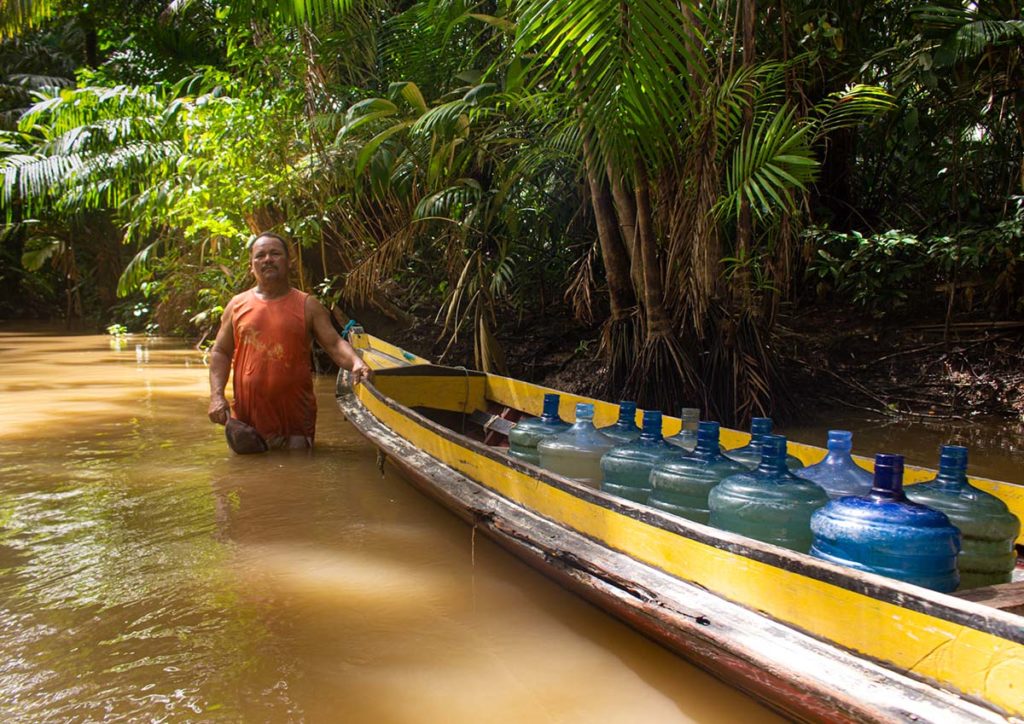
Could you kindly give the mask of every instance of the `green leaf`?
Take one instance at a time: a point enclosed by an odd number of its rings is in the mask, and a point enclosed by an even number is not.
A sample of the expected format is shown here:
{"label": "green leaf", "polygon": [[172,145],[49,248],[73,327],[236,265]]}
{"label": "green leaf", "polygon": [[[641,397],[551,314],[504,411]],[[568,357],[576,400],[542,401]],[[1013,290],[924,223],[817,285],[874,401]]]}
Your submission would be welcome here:
{"label": "green leaf", "polygon": [[357,157],[355,169],[356,176],[360,176],[378,148],[386,141],[393,136],[411,126],[413,121],[404,121],[390,127],[373,138],[361,149]]}

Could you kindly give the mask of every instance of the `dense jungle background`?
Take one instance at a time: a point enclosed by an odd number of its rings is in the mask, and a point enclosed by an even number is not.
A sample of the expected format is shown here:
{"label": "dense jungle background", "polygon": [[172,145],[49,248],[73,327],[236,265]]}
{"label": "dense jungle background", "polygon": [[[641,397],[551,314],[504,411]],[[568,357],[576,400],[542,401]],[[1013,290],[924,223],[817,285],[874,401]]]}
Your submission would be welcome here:
{"label": "dense jungle background", "polygon": [[340,325],[350,318],[422,355],[667,410],[699,405],[709,418],[735,424],[762,412],[784,417],[827,400],[890,415],[937,417],[1024,413],[1024,64],[1024,22],[1018,0],[968,3],[637,0],[90,0],[8,0],[0,5],[0,168],[5,225],[0,240],[0,319],[64,319],[71,327],[185,336],[208,344],[227,299],[247,286],[246,245],[258,231],[273,230],[292,239],[301,255],[294,282],[332,306]]}

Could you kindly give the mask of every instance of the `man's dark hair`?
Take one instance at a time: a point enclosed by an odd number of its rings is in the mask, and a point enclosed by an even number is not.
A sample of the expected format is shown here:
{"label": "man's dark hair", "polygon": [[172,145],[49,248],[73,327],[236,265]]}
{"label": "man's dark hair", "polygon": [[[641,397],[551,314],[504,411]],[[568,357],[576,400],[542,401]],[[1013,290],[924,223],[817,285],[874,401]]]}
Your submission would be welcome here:
{"label": "man's dark hair", "polygon": [[288,242],[284,238],[277,234],[272,232],[263,232],[256,236],[249,245],[249,251],[251,256],[253,247],[258,240],[263,239],[275,239],[282,245],[286,258],[290,258],[290,250]]}

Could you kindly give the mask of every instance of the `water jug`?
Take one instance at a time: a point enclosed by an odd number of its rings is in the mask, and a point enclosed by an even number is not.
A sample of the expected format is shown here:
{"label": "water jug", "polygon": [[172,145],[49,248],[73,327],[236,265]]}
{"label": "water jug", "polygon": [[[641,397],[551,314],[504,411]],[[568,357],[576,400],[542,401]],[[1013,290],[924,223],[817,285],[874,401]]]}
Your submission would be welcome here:
{"label": "water jug", "polygon": [[599,429],[601,433],[613,439],[618,444],[630,442],[638,438],[642,432],[635,422],[637,403],[630,401],[621,401],[619,405],[619,416],[617,422],[610,426]]}
{"label": "water jug", "polygon": [[872,489],[873,475],[855,463],[851,457],[852,443],[852,432],[839,430],[828,430],[827,456],[819,463],[794,471],[797,476],[816,483],[825,489],[832,499],[848,495],[857,496],[867,495]]}
{"label": "water jug", "polygon": [[761,463],[753,470],[728,476],[715,486],[709,495],[710,523],[714,527],[735,532],[763,541],[802,552],[807,552],[811,544],[810,518],[813,512],[828,502],[828,495],[820,486],[795,476],[787,467],[785,437],[769,434],[762,437],[760,447],[762,451]]}
{"label": "water jug", "polygon": [[705,524],[709,522],[708,496],[712,488],[727,476],[748,471],[745,466],[724,456],[720,451],[719,442],[720,427],[718,422],[701,421],[697,431],[697,443],[691,457],[663,458],[651,471],[650,479],[652,490],[647,502],[652,506],[676,515]]}
{"label": "water jug", "polygon": [[576,403],[576,422],[566,431],[541,439],[537,446],[537,450],[541,466],[557,474],[580,481],[590,487],[597,489],[601,481],[601,457],[616,445],[615,441],[599,432],[593,425],[594,407],[592,403]]}
{"label": "water jug", "polygon": [[903,491],[903,457],[899,455],[877,454],[872,491],[866,496],[848,496],[834,500],[813,516],[812,523],[814,538],[811,555],[862,571],[875,573],[943,592],[952,592],[958,586],[957,557],[960,547],[960,533],[942,512],[909,501]]}
{"label": "water jug", "polygon": [[541,418],[531,418],[519,421],[509,432],[509,447],[508,454],[515,459],[534,464],[539,464],[539,459],[536,448],[539,441],[544,438],[569,429],[569,424],[561,419],[558,414],[559,394],[544,394],[543,410]]}
{"label": "water jug", "polygon": [[906,495],[912,501],[942,511],[961,532],[962,550],[958,559],[961,589],[1009,582],[1016,560],[1014,544],[1020,532],[1020,522],[1000,499],[971,485],[966,476],[968,449],[960,446],[942,446],[940,450],[940,462],[938,474],[934,480],[906,487]]}
{"label": "water jug", "polygon": [[[751,441],[745,446],[725,452],[728,457],[744,464],[750,469],[757,468],[761,460],[761,444],[764,437],[772,432],[772,422],[771,418],[755,417],[751,421]],[[803,463],[796,456],[787,455],[786,460],[787,465],[791,470],[803,467]]]}
{"label": "water jug", "polygon": [[668,443],[681,448],[688,452],[692,452],[696,448],[698,440],[697,435],[700,411],[696,408],[683,408],[680,413],[680,417],[682,424],[680,432],[675,435],[665,438]]}
{"label": "water jug", "polygon": [[665,443],[661,432],[662,424],[662,415],[660,411],[646,410],[643,415],[643,424],[640,437],[634,441],[612,448],[601,459],[602,477],[601,489],[618,496],[642,503],[646,503],[650,488],[650,471],[658,460],[663,456],[678,449]]}

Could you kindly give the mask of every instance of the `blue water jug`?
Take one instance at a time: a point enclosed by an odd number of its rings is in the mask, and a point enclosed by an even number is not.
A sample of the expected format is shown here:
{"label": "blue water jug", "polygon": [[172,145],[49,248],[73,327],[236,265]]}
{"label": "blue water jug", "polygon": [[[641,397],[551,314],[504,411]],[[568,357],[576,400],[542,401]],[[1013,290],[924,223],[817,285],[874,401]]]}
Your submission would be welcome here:
{"label": "blue water jug", "polygon": [[1015,542],[1020,532],[1020,521],[1000,499],[971,485],[966,476],[968,453],[967,448],[960,446],[941,446],[938,476],[933,481],[907,486],[906,495],[912,501],[942,511],[961,532],[962,549],[958,559],[960,589],[964,589],[1010,582],[1016,562]]}
{"label": "blue water jug", "polygon": [[708,499],[711,489],[727,476],[748,471],[745,466],[724,456],[720,451],[719,442],[720,428],[718,422],[700,421],[697,432],[697,444],[691,457],[664,458],[651,470],[650,479],[652,489],[648,499],[649,505],[679,516],[705,524],[709,522],[710,514]]}
{"label": "blue water jug", "polygon": [[[771,434],[773,424],[771,418],[755,417],[751,421],[751,439],[746,446],[726,451],[728,457],[745,465],[750,469],[757,468],[761,460],[761,445],[764,437]],[[786,464],[791,470],[803,467],[802,461],[791,455],[787,455]]]}
{"label": "blue water jug", "polygon": [[857,496],[866,495],[872,490],[873,475],[858,465],[851,457],[852,443],[852,432],[840,430],[828,430],[827,456],[819,463],[794,471],[797,476],[816,483],[825,489],[832,499],[848,495]]}
{"label": "blue water jug", "polygon": [[786,458],[786,439],[781,436],[767,434],[760,440],[761,462],[754,470],[728,476],[715,486],[709,495],[710,522],[712,526],[801,552],[807,552],[811,544],[810,518],[813,513],[828,502],[828,495],[820,486],[797,477],[788,469]]}
{"label": "blue water jug", "polygon": [[619,416],[617,422],[610,426],[599,429],[601,433],[615,440],[617,444],[627,443],[639,438],[641,431],[635,422],[637,405],[631,401],[621,401],[619,405]]}
{"label": "blue water jug", "polygon": [[697,430],[698,431],[700,411],[696,408],[683,408],[680,413],[680,418],[682,425],[680,430],[676,435],[670,436],[665,438],[668,443],[681,448],[688,452],[693,452],[697,446],[698,440]]}
{"label": "blue water jug", "polygon": [[867,496],[838,498],[813,515],[811,526],[814,536],[811,555],[861,571],[875,573],[943,592],[953,592],[958,586],[957,558],[960,548],[960,533],[944,513],[909,501],[903,491],[903,456],[878,453],[875,459],[875,470],[872,490]]}
{"label": "blue water jug", "polygon": [[569,429],[569,424],[560,418],[558,412],[560,398],[558,394],[544,394],[543,409],[541,418],[532,418],[521,420],[513,426],[509,433],[509,447],[508,454],[513,458],[534,464],[539,464],[539,458],[537,452],[537,445],[541,439]]}
{"label": "blue water jug", "polygon": [[576,422],[566,431],[541,439],[537,445],[537,450],[541,466],[557,474],[577,480],[597,490],[600,485],[602,473],[601,468],[601,457],[616,445],[615,441],[599,432],[593,425],[594,407],[592,403],[576,403]]}
{"label": "blue water jug", "polygon": [[643,423],[640,437],[634,441],[612,448],[601,459],[602,477],[601,489],[618,496],[642,503],[646,503],[650,488],[650,471],[661,457],[679,449],[665,443],[662,433],[662,415],[660,411],[645,410],[643,414]]}

